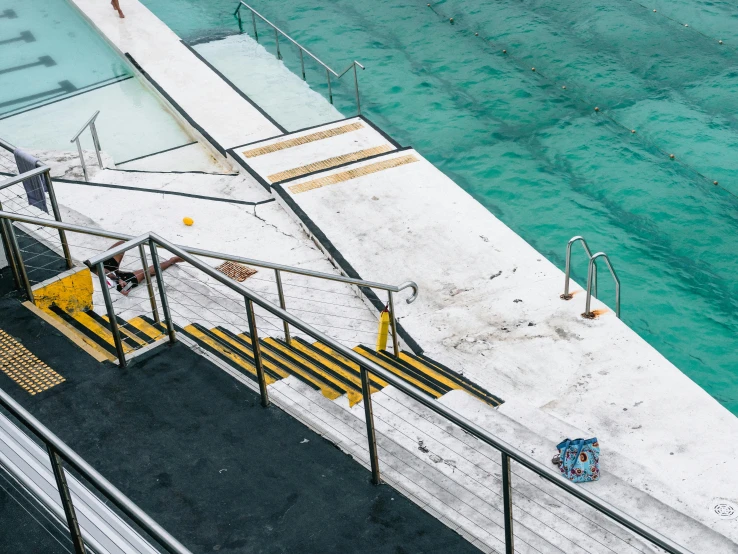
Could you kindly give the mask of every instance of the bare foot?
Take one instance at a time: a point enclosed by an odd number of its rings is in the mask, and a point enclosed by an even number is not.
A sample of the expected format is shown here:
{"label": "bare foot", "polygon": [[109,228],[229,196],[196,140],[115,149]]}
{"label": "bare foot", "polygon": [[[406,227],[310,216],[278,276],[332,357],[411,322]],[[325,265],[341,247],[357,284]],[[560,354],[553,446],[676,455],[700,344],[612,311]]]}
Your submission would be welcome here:
{"label": "bare foot", "polygon": [[168,261],[171,262],[173,264],[182,263],[186,261],[182,258],[177,256],[173,257]]}
{"label": "bare foot", "polygon": [[119,17],[121,18],[125,18],[125,17],[122,11],[119,11]]}

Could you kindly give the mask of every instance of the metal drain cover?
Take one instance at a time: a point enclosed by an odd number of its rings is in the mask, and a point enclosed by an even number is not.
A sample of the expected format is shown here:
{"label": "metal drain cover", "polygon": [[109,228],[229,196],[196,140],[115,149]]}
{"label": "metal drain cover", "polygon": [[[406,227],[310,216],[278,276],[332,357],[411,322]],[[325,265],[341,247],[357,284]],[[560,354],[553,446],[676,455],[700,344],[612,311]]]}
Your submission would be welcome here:
{"label": "metal drain cover", "polygon": [[711,504],[711,511],[717,518],[725,520],[730,520],[738,518],[738,503],[725,499],[714,499]]}

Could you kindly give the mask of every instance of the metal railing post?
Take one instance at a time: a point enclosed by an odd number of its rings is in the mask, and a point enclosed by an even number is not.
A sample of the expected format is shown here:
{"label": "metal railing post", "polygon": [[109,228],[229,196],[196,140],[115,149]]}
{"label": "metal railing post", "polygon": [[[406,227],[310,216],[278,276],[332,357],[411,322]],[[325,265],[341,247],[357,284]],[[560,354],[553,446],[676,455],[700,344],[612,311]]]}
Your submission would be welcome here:
{"label": "metal railing post", "polygon": [[279,34],[276,28],[274,29],[276,45],[277,55],[278,60],[282,60],[282,56],[280,51],[279,38]]}
{"label": "metal railing post", "polygon": [[152,259],[152,264],[154,268],[156,278],[159,291],[163,314],[169,337],[170,343],[176,343],[176,335],[166,294],[163,278],[163,273],[160,264],[157,250],[157,246],[153,239],[149,239],[149,243]]}
{"label": "metal railing post", "polygon": [[[571,262],[571,256],[573,244],[576,242],[581,241],[584,251],[590,260],[592,257],[592,253],[584,237],[580,236],[576,236],[568,241],[566,249],[565,270],[565,284],[564,293],[560,295],[560,299],[569,300],[574,296],[569,292],[570,284]],[[593,288],[595,296],[597,295],[597,272],[595,267],[593,282]]]}
{"label": "metal railing post", "polygon": [[89,182],[88,174],[85,161],[84,158],[83,153],[79,139],[78,137],[75,141],[76,143],[83,171],[83,174],[86,182]]}
{"label": "metal railing post", "polygon": [[303,80],[306,80],[306,75],[304,61],[304,55],[303,50],[300,46],[299,48],[300,56],[301,68],[302,76]]}
{"label": "metal railing post", "polygon": [[256,23],[256,18],[254,13],[252,9],[251,13],[252,17],[252,21],[254,33],[255,40],[258,42],[258,33]]}
{"label": "metal railing post", "polygon": [[593,319],[595,315],[591,310],[592,284],[593,280],[596,284],[596,274],[597,270],[596,263],[597,258],[603,257],[615,282],[616,291],[616,315],[620,320],[620,307],[621,303],[620,294],[620,281],[607,255],[603,252],[598,252],[590,258],[588,269],[588,278],[586,294],[586,300],[585,311],[582,316],[589,319]]}
{"label": "metal railing post", "polygon": [[330,73],[328,68],[326,68],[326,73],[328,88],[329,100],[332,105],[333,103],[332,87],[331,82]]}
{"label": "metal railing post", "polygon": [[90,129],[93,140],[93,143],[95,147],[98,163],[100,168],[103,168],[103,163],[101,157],[101,147],[94,120],[90,124]]}
{"label": "metal railing post", "polygon": [[[6,225],[7,224],[13,224],[9,221],[4,219],[0,221],[0,235],[7,258],[8,264],[10,265],[14,280],[16,284],[16,288],[19,289],[24,286],[19,273],[14,251],[13,252]],[[2,205],[0,202],[0,211],[2,211]]]}
{"label": "metal railing post", "polygon": [[140,243],[139,248],[140,256],[144,272],[145,280],[150,300],[153,318],[156,324],[160,324],[160,319],[151,277],[147,257],[145,251],[144,245]]}
{"label": "metal railing post", "polygon": [[241,9],[242,5],[239,3],[238,7],[235,13],[236,16],[238,21],[239,28],[239,32],[243,34],[243,28],[241,14]]}
{"label": "metal railing post", "polygon": [[125,356],[125,352],[120,331],[118,327],[117,319],[107,283],[107,277],[103,261],[97,264],[96,269],[100,282],[103,296],[108,316],[111,331],[118,356],[120,368],[125,368],[127,363]]}
{"label": "metal railing post", "polygon": [[[56,221],[62,222],[61,215],[56,197],[52,180],[50,174],[50,169],[44,175],[48,191],[53,214]],[[74,264],[68,244],[65,230],[59,228],[58,232],[63,252],[68,269],[72,268]]]}
{"label": "metal railing post", "polygon": [[30,283],[17,238],[12,222],[6,219],[6,227],[10,241],[10,244],[17,261],[19,273],[28,298],[30,301],[35,303],[32,287]]}
{"label": "metal railing post", "polygon": [[252,351],[254,360],[254,364],[257,372],[261,397],[261,403],[263,407],[268,407],[270,402],[267,389],[267,385],[261,355],[258,332],[252,300],[245,297],[245,303],[251,339]]}
{"label": "metal railing post", "polygon": [[395,357],[399,357],[399,344],[396,325],[396,320],[393,297],[393,293],[390,291],[388,294],[388,307],[390,318],[390,324],[391,328],[393,345],[393,349]]}
{"label": "metal railing post", "polygon": [[[281,277],[281,272],[277,269],[275,270],[276,284],[277,284],[280,306],[282,309],[286,309],[286,305],[282,282]],[[285,336],[285,341],[288,345],[291,344],[291,339],[289,325],[288,321],[283,321],[283,324]]]}
{"label": "metal railing post", "polygon": [[355,84],[355,89],[357,109],[357,112],[360,116],[361,112],[360,98],[359,89],[356,62],[354,62],[353,67],[354,76]]}
{"label": "metal railing post", "polygon": [[58,454],[51,444],[47,443],[46,445],[61,501],[63,507],[75,552],[77,554],[85,554],[86,550],[73,504],[70,492],[68,487],[62,462]]}
{"label": "metal railing post", "polygon": [[372,483],[376,485],[381,484],[381,477],[379,465],[373,414],[369,373],[365,367],[361,366],[360,368],[362,387],[362,391],[367,432],[372,478]]}
{"label": "metal railing post", "polygon": [[505,538],[505,550],[506,554],[514,554],[514,539],[513,516],[513,503],[511,477],[511,469],[510,458],[504,451],[502,454],[502,469],[503,505]]}

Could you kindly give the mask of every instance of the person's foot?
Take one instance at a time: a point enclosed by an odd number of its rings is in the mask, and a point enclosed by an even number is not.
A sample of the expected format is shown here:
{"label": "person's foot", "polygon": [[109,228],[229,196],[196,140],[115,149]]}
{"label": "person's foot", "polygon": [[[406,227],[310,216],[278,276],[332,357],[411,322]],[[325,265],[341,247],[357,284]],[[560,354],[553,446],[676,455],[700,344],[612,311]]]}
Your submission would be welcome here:
{"label": "person's foot", "polygon": [[129,294],[132,289],[128,287],[129,283],[123,280],[119,280],[118,285],[121,288],[120,293],[125,296],[128,296]]}
{"label": "person's foot", "polygon": [[182,258],[177,256],[170,258],[169,262],[173,264],[182,263],[186,261]]}
{"label": "person's foot", "polygon": [[125,17],[122,11],[119,11],[119,17],[121,18],[125,18]]}

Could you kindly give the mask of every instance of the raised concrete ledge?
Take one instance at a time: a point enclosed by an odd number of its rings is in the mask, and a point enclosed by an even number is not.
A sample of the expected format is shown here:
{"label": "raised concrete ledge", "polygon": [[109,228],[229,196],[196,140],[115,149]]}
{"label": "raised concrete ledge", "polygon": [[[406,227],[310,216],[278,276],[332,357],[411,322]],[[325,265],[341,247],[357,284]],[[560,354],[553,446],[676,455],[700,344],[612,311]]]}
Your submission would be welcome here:
{"label": "raised concrete ledge", "polygon": [[[326,238],[326,253],[337,252],[356,271],[389,282],[410,274],[422,290],[409,315],[402,319],[403,328],[434,358],[460,371],[507,400],[520,401],[600,438],[605,458],[610,450],[637,463],[644,473],[636,476],[617,475],[626,482],[640,482],[655,498],[734,541],[738,541],[738,520],[721,520],[709,512],[711,501],[719,496],[738,501],[738,444],[726,438],[738,436],[738,420],[616,317],[608,307],[595,299],[592,306],[602,314],[595,320],[583,320],[584,292],[573,283],[574,300],[561,301],[563,273],[419,154],[411,151],[418,161],[299,193],[291,192],[289,188],[316,177],[301,178],[273,187],[285,207],[314,227],[312,236]],[[387,154],[385,159],[408,155],[406,151]],[[326,176],[345,171],[346,167],[321,173]],[[361,161],[351,166],[355,169],[372,162]]]}
{"label": "raised concrete ledge", "polygon": [[122,56],[128,54],[168,95],[181,109],[182,113],[176,115],[186,114],[210,135],[224,149],[253,140],[258,140],[281,134],[280,129],[195,55],[180,41],[179,37],[137,0],[127,0],[125,7],[126,19],[120,19],[107,2],[100,2],[96,0],[69,0],[82,14],[110,43]]}

